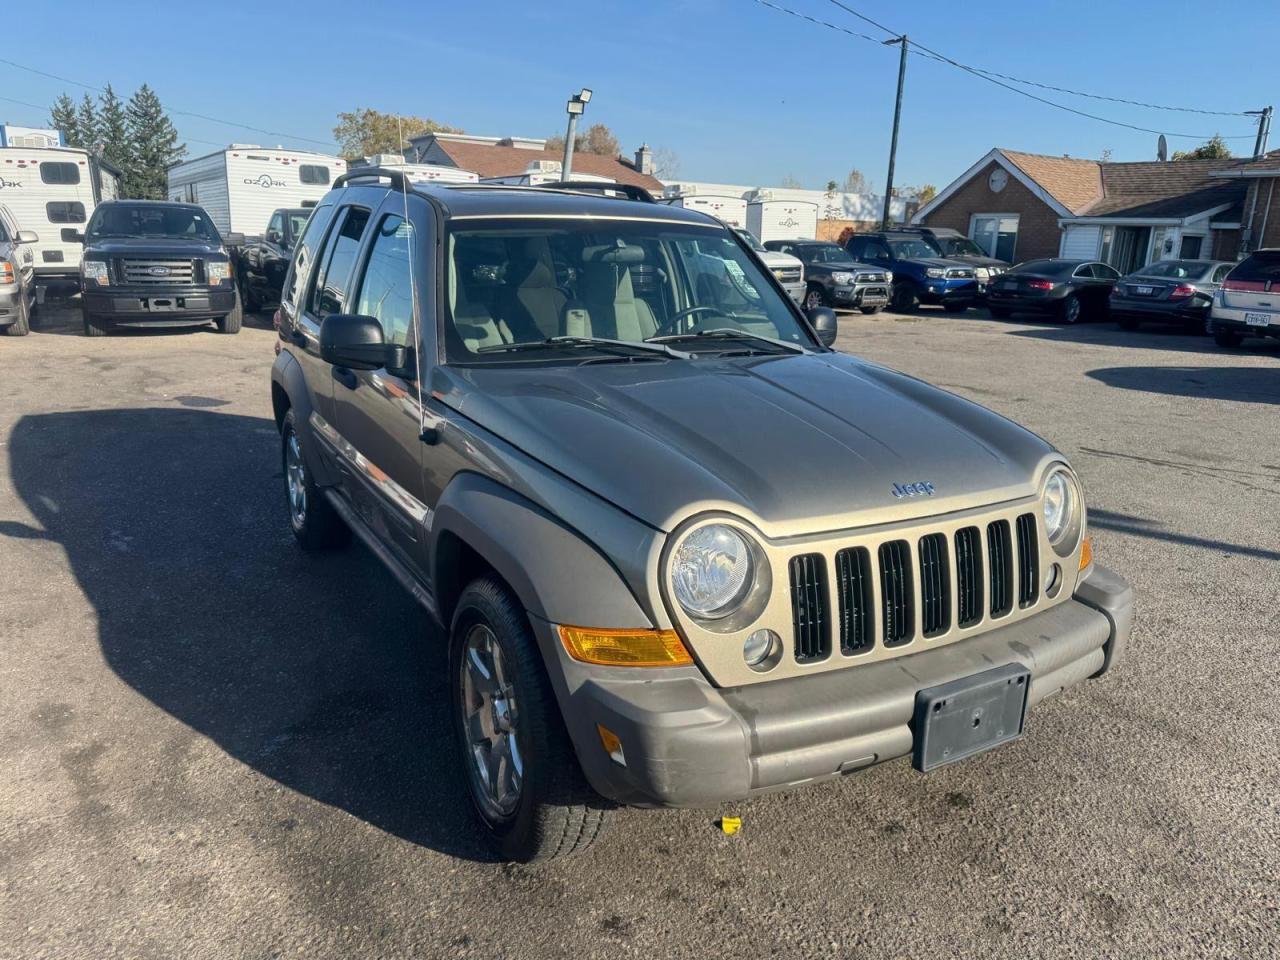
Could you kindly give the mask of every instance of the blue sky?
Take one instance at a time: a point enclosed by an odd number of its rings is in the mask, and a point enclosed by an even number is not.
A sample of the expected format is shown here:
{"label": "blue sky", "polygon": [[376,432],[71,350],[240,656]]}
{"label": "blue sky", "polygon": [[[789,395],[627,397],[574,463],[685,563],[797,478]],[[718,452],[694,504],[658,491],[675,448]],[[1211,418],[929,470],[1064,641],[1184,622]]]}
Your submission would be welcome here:
{"label": "blue sky", "polygon": [[[23,17],[6,18],[3,56],[38,69],[127,94],[145,80],[157,90],[166,106],[290,134],[274,137],[200,119],[174,117],[194,156],[233,140],[321,148],[297,138],[330,139],[336,112],[361,106],[433,117],[475,133],[543,136],[563,131],[565,99],[582,85],[595,89],[585,120],[609,123],[627,151],[644,141],[678,154],[681,178],[769,185],[789,175],[817,189],[856,166],[879,188],[884,182],[897,69],[897,49],[853,38],[744,0],[596,0],[592,3],[343,2],[176,4],[42,1]],[[846,0],[848,5],[963,63],[1052,85],[1176,106],[1240,112],[1280,101],[1280,71],[1275,68],[1275,0],[1072,2]],[[917,56],[909,59],[897,183],[944,185],[992,146],[1085,157],[1153,159],[1156,136],[1075,117],[1004,90],[952,67]],[[1142,109],[1033,89],[1044,97],[1129,124],[1177,133],[1246,135],[1229,143],[1238,154],[1252,149],[1252,120]],[[0,121],[42,122],[45,112],[10,101],[47,104],[64,89],[77,99],[84,89],[0,63]],[[825,0],[771,0],[862,33],[881,34]],[[1174,150],[1197,141],[1171,137]],[[1280,147],[1280,122],[1271,147]]]}

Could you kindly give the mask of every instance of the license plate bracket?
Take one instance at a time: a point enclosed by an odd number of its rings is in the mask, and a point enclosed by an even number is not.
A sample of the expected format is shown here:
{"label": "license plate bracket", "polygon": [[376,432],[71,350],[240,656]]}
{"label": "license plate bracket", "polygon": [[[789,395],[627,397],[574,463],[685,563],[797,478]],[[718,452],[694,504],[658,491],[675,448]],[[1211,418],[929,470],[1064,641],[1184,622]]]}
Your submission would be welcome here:
{"label": "license plate bracket", "polygon": [[913,766],[923,773],[970,757],[1021,738],[1024,734],[1025,720],[1031,678],[1030,671],[1021,664],[1012,663],[918,691],[912,724],[913,740]]}

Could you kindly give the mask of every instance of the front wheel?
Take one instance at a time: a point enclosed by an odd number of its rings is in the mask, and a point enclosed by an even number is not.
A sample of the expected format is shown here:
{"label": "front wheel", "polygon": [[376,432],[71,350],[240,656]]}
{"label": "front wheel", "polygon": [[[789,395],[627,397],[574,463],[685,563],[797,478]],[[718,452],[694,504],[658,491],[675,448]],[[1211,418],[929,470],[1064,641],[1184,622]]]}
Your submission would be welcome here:
{"label": "front wheel", "polygon": [[471,800],[491,844],[503,859],[524,862],[568,856],[586,849],[603,831],[611,805],[590,790],[581,772],[535,639],[520,605],[501,582],[488,576],[473,580],[461,594],[453,619],[450,638],[450,670],[455,727]]}
{"label": "front wheel", "polygon": [[804,298],[803,305],[806,310],[812,310],[826,305],[826,297],[821,287],[817,285],[810,285]]}
{"label": "front wheel", "polygon": [[239,294],[237,293],[234,309],[223,317],[216,320],[217,329],[223,334],[235,334],[240,331],[243,320],[243,310]]}
{"label": "front wheel", "polygon": [[917,309],[919,301],[914,289],[906,282],[894,285],[892,296],[892,307],[896,312],[905,313],[911,313]]}
{"label": "front wheel", "polygon": [[30,330],[30,314],[25,298],[20,295],[19,300],[17,317],[15,321],[7,326],[4,331],[7,336],[24,336],[28,334]]}
{"label": "front wheel", "polygon": [[1237,348],[1242,344],[1243,338],[1239,333],[1222,327],[1214,327],[1213,334],[1215,342],[1219,347],[1228,348]]}

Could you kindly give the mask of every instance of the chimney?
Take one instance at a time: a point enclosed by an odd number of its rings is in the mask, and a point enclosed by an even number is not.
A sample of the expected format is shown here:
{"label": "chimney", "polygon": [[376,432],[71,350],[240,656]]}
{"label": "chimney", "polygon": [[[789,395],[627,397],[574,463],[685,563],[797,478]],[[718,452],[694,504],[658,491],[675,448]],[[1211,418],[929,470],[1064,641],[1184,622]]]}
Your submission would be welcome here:
{"label": "chimney", "polygon": [[645,144],[643,144],[635,153],[634,167],[641,174],[653,176],[653,165],[652,150]]}

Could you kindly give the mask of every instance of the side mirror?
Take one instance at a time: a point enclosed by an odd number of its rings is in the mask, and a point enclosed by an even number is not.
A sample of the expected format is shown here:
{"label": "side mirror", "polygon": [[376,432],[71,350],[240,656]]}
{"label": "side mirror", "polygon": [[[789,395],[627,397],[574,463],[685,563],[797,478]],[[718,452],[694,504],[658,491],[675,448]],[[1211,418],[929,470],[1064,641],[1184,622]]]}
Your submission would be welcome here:
{"label": "side mirror", "polygon": [[245,245],[245,237],[243,233],[239,232],[229,232],[224,238],[224,246],[241,247]]}
{"label": "side mirror", "polygon": [[16,242],[20,244],[33,244],[38,243],[39,239],[38,235],[34,232],[29,230],[18,230],[16,237]]}
{"label": "side mirror", "polygon": [[407,351],[403,345],[385,343],[383,331],[379,322],[374,317],[342,314],[332,314],[323,319],[320,330],[320,352],[322,359],[331,364],[355,370],[402,369],[407,365]]}
{"label": "side mirror", "polygon": [[838,333],[837,316],[834,310],[826,307],[816,307],[807,311],[807,317],[814,328],[820,342],[825,346],[830,347],[834,342]]}
{"label": "side mirror", "polygon": [[64,243],[74,243],[85,244],[85,234],[73,228],[63,228],[61,231],[61,241]]}
{"label": "side mirror", "polygon": [[275,230],[268,230],[265,235],[265,240],[270,243],[280,244],[281,238],[279,231]]}

